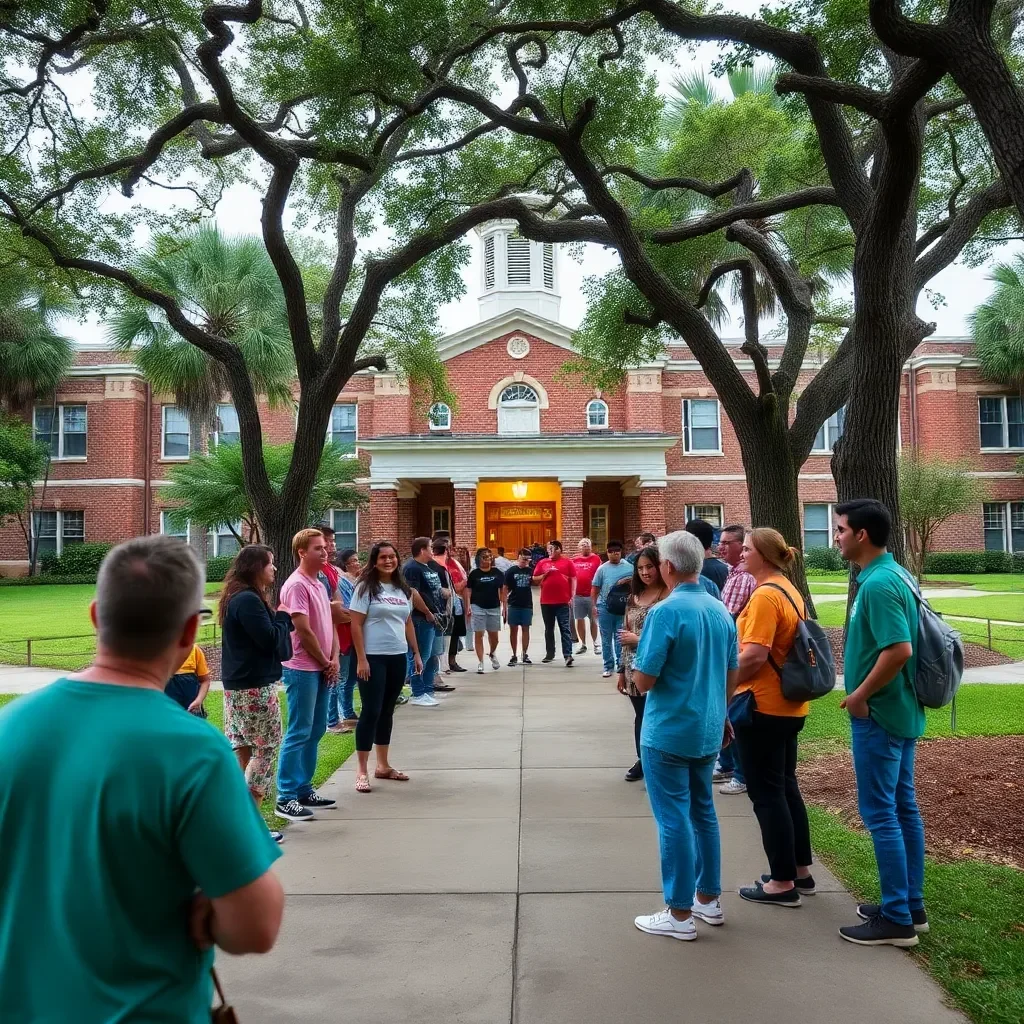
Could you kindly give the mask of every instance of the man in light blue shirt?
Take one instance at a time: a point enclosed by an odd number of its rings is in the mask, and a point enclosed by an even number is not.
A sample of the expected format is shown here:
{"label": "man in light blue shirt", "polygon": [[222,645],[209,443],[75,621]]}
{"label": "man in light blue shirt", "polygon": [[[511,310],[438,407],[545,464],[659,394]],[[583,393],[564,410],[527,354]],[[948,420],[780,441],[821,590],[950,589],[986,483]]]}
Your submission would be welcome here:
{"label": "man in light blue shirt", "polygon": [[[601,636],[604,679],[611,677],[613,670],[618,673],[622,663],[621,647],[618,632],[623,626],[625,608],[629,593],[628,581],[633,577],[634,566],[623,560],[623,543],[614,539],[607,544],[608,560],[599,567],[593,578],[590,595],[598,613],[598,624]],[[609,595],[614,587],[618,589],[609,604]]]}
{"label": "man in light blue shirt", "polygon": [[662,577],[673,592],[647,614],[634,660],[633,679],[639,691],[648,693],[641,736],[641,758],[653,815],[658,826],[665,911],[635,918],[637,929],[686,941],[698,937],[693,917],[712,925],[722,925],[719,829],[712,796],[713,765],[724,738],[731,735],[726,722],[726,686],[737,681],[738,653],[736,626],[722,603],[708,594],[698,580],[704,558],[704,548],[694,535],[678,530],[659,541]]}

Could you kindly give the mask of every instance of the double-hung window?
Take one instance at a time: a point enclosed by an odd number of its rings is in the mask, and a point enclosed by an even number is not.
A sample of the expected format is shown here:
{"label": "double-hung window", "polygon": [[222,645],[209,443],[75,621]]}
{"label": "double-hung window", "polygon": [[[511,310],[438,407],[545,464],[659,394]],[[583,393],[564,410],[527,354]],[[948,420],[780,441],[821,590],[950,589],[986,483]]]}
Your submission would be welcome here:
{"label": "double-hung window", "polygon": [[683,448],[685,453],[694,455],[709,454],[720,454],[722,450],[721,439],[720,410],[718,399],[683,399]]}
{"label": "double-hung window", "polygon": [[85,459],[87,454],[87,406],[82,404],[52,406],[35,406],[33,424],[35,440],[42,442],[48,446],[51,458],[60,460],[67,459]]}
{"label": "double-hung window", "polygon": [[979,396],[979,417],[980,449],[985,450],[1024,450],[1024,396]]}

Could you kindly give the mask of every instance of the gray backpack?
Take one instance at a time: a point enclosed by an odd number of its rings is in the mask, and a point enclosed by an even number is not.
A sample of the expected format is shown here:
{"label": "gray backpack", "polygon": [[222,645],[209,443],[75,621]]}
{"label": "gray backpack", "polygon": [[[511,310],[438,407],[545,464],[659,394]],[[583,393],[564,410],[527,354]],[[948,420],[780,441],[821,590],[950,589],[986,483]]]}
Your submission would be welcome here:
{"label": "gray backpack", "polygon": [[788,700],[802,702],[816,699],[830,693],[836,686],[836,674],[831,645],[827,635],[817,621],[806,619],[785,589],[775,584],[767,583],[762,585],[782,593],[797,613],[799,621],[792,646],[783,663],[780,667],[769,654],[768,661],[779,676],[783,696]]}
{"label": "gray backpack", "polygon": [[904,570],[903,575],[916,599],[919,615],[918,635],[915,650],[917,661],[914,683],[917,699],[926,708],[942,708],[953,701],[962,680],[965,654],[960,634],[945,622],[939,614],[932,609],[921,593],[916,581]]}

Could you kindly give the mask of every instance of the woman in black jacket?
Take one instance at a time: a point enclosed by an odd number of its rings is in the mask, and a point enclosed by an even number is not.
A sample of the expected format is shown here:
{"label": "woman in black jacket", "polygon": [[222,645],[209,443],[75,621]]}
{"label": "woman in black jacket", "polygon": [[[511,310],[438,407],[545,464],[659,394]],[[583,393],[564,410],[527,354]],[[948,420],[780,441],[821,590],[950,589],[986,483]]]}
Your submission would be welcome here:
{"label": "woman in black jacket", "polygon": [[[281,721],[277,685],[282,675],[282,661],[291,657],[291,618],[287,612],[273,610],[268,599],[276,573],[271,549],[262,545],[247,545],[240,550],[226,575],[219,605],[219,616],[222,629],[222,679],[224,690],[225,734],[234,749],[251,794],[259,807],[267,794],[273,779],[273,767],[281,741]],[[280,841],[280,833],[274,832],[274,838]]]}

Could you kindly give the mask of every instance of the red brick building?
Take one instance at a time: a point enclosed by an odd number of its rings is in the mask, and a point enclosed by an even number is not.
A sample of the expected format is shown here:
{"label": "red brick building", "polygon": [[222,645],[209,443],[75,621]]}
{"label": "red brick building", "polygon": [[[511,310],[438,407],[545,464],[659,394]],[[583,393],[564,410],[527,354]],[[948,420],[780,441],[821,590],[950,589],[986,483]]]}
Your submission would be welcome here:
{"label": "red brick building", "polygon": [[[395,374],[366,372],[353,378],[339,396],[330,427],[333,438],[357,445],[370,502],[363,510],[334,510],[340,546],[351,542],[364,550],[375,538],[390,537],[405,549],[413,536],[448,528],[459,544],[513,547],[558,536],[571,545],[586,534],[600,547],[606,540],[680,528],[689,516],[699,515],[719,525],[750,520],[744,475],[735,435],[699,365],[684,345],[672,346],[659,361],[631,370],[622,388],[603,394],[560,372],[572,352],[571,332],[559,322],[557,249],[516,236],[513,223],[495,222],[479,228],[483,253],[478,322],[442,339],[439,348],[458,404],[430,409]],[[171,530],[160,495],[169,468],[190,457],[189,427],[168,396],[153,393],[133,364],[95,346],[86,346],[59,393],[55,420],[49,403],[34,410],[36,436],[51,438],[54,454],[39,530],[41,551],[83,541],[116,541],[141,533]],[[901,444],[917,444],[924,452],[969,458],[989,488],[991,500],[942,527],[938,548],[1024,550],[1024,482],[1013,469],[1024,448],[1024,399],[981,378],[967,339],[936,339],[923,344],[905,367],[901,415]],[[832,443],[842,430],[841,412],[824,426],[799,478],[806,547],[829,544],[834,485],[829,464]],[[0,573],[25,572],[25,543],[16,525],[0,530]],[[294,411],[263,409],[265,439],[276,444],[292,439]],[[226,396],[213,442],[233,438],[238,425]],[[205,539],[209,555],[233,552],[235,540],[227,530]],[[739,367],[753,380],[753,370],[736,343],[730,347]],[[818,366],[809,355],[802,387]]]}

